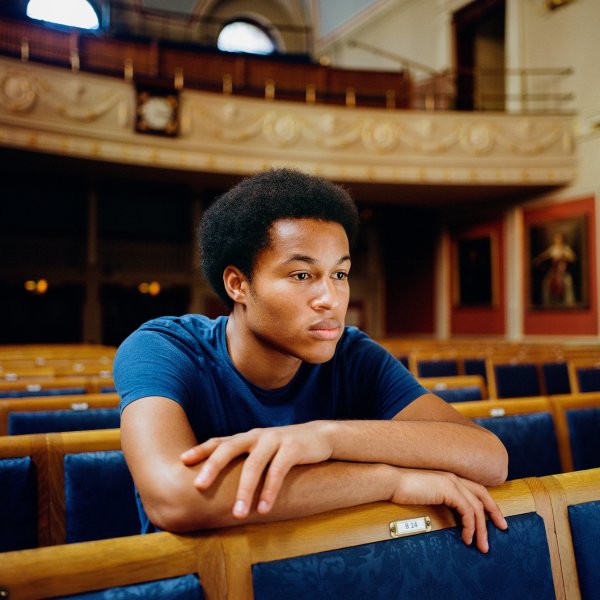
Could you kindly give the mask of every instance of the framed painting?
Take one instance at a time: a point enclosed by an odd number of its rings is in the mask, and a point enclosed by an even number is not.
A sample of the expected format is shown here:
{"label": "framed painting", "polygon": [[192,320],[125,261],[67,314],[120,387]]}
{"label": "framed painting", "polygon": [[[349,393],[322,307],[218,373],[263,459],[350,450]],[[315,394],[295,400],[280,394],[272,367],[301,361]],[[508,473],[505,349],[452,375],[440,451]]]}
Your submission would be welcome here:
{"label": "framed painting", "polygon": [[529,224],[526,236],[526,272],[528,276],[528,286],[529,306],[533,309],[580,309],[587,308],[589,303],[588,295],[589,283],[587,252],[587,217],[583,215],[575,217]]}

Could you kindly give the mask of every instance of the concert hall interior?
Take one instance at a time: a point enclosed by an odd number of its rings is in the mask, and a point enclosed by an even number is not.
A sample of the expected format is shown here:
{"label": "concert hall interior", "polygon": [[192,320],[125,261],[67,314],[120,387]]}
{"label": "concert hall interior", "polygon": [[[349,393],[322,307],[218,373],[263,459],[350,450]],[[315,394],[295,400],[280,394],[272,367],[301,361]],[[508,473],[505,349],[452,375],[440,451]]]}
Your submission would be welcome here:
{"label": "concert hall interior", "polygon": [[[0,598],[58,597],[121,586],[165,585],[139,595],[180,598],[363,597],[376,578],[383,598],[393,598],[393,585],[409,598],[419,585],[441,584],[422,597],[464,597],[464,589],[478,590],[474,597],[599,598],[600,580],[593,565],[600,548],[600,61],[600,1],[591,0],[66,0],[6,0],[0,3],[0,309],[5,318],[0,332],[0,490],[22,486],[20,494],[0,503]],[[322,177],[346,188],[358,208],[360,231],[351,252],[350,297],[346,320],[383,345],[425,386],[502,439],[509,452],[508,481],[490,492],[509,519],[510,534],[489,534],[498,553],[473,557],[452,538],[456,517],[442,506],[427,507],[427,520],[416,507],[377,503],[291,521],[179,536],[164,532],[140,536],[131,479],[120,448],[118,399],[111,369],[118,346],[138,327],[155,316],[201,314],[213,319],[230,313],[202,274],[197,229],[204,214],[217,198],[249,175],[283,167]],[[405,553],[375,556],[399,522],[424,531]],[[445,590],[448,580],[472,560],[474,566],[460,587]],[[409,564],[410,578],[384,572],[399,556]],[[44,11],[62,5],[65,22]],[[436,554],[437,547],[452,555],[445,563]],[[91,479],[111,483],[92,491]],[[364,574],[353,589],[354,568]],[[113,515],[123,503],[121,523]]]}

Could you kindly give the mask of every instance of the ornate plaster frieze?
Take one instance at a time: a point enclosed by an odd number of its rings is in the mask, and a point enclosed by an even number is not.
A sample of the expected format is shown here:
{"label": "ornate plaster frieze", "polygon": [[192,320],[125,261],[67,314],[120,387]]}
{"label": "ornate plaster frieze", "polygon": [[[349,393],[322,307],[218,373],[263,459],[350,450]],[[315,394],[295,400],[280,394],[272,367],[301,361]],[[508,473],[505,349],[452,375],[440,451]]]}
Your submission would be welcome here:
{"label": "ornate plaster frieze", "polygon": [[261,100],[187,90],[181,91],[179,135],[175,138],[136,133],[134,129],[134,85],[130,82],[0,58],[0,145],[82,157],[171,168],[245,174],[273,166],[285,164],[339,179],[406,183],[563,184],[574,179],[576,164],[572,117],[554,115],[512,115],[500,113],[433,112],[335,107],[328,105]]}
{"label": "ornate plaster frieze", "polygon": [[46,78],[37,77],[23,69],[5,68],[0,67],[0,106],[10,112],[17,113],[27,113],[32,111],[38,102],[44,103],[54,113],[75,121],[87,122],[96,120],[111,110],[119,101],[125,99],[124,95],[112,90],[108,90],[97,96],[97,90],[86,84],[86,82],[75,77],[63,85],[53,85],[52,81]]}

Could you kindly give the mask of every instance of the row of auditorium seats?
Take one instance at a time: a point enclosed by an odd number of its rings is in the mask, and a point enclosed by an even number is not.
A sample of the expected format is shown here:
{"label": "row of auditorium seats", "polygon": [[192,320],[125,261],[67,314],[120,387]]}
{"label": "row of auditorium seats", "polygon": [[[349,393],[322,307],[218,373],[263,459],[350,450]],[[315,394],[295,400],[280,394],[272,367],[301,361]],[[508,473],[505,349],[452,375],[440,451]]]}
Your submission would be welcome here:
{"label": "row of auditorium seats", "polygon": [[[135,532],[138,523],[134,500],[133,484],[120,448],[119,429],[5,436],[0,437],[0,488],[11,491],[0,498],[0,550],[97,539]],[[509,480],[600,467],[600,394],[590,395],[545,397],[522,399],[465,402],[455,405],[459,411],[495,433],[504,442],[509,454]]]}
{"label": "row of auditorium seats", "polygon": [[[457,382],[464,378],[462,389],[455,385],[456,390],[453,394],[447,392],[440,394],[450,401],[457,401],[474,399],[492,399],[547,395],[596,392],[600,390],[600,359],[583,359],[563,361],[527,359],[523,360],[495,357],[496,358],[465,359],[462,369],[458,368],[456,359],[431,359],[414,363],[410,370],[421,380],[435,382],[436,379],[443,384],[444,380],[455,377]],[[468,378],[481,378],[481,383],[466,384]],[[478,385],[481,389],[481,396],[477,398],[472,396],[477,392],[473,387]]]}
{"label": "row of auditorium seats", "polygon": [[[575,599],[591,600],[599,597],[600,575],[596,560],[600,552],[600,469],[511,481],[490,490],[510,525],[505,533],[488,524],[490,551],[486,555],[462,543],[453,511],[441,506],[400,506],[382,502],[279,523],[241,526],[180,536],[166,532],[3,553],[0,562],[0,592],[13,600],[65,596],[78,599],[135,597],[188,600],[201,598],[239,600],[369,598],[388,600],[399,598],[494,599],[518,598],[522,600]],[[394,536],[408,530],[410,535]]]}
{"label": "row of auditorium seats", "polygon": [[135,503],[133,483],[120,447],[120,432],[117,428],[108,430],[8,436],[0,437],[0,489],[4,490],[0,497],[0,551],[101,539],[139,533],[139,521]]}
{"label": "row of auditorium seats", "polygon": [[33,433],[41,433],[88,430],[94,429],[119,428],[120,420],[118,407],[119,397],[117,393],[109,393],[54,396],[41,398],[37,397],[6,398],[0,399],[0,435],[13,435]]}
{"label": "row of auditorium seats", "polygon": [[[450,402],[456,402],[469,400],[519,397],[552,394],[582,393],[600,391],[600,363],[596,363],[579,366],[573,363],[499,363],[488,358],[483,366],[483,372],[466,375],[457,375],[455,369],[438,367],[418,371],[418,377],[422,383]],[[110,393],[115,391],[112,372],[108,371],[102,375],[52,378],[27,378],[11,381],[0,381],[0,398],[20,398],[90,393]]]}
{"label": "row of auditorium seats", "polygon": [[25,378],[13,381],[0,381],[0,398],[19,398],[62,395],[92,393],[109,393],[115,391],[112,373],[108,370],[104,375],[61,377],[41,379],[37,378]]}
{"label": "row of auditorium seats", "polygon": [[533,476],[541,476],[596,467],[600,467],[600,394],[572,395],[466,402],[453,405],[461,413],[493,432],[502,440],[509,454],[509,479]]}
{"label": "row of auditorium seats", "polygon": [[98,345],[25,345],[21,346],[0,346],[0,398],[110,392],[114,390],[112,375],[112,364],[117,348]]}

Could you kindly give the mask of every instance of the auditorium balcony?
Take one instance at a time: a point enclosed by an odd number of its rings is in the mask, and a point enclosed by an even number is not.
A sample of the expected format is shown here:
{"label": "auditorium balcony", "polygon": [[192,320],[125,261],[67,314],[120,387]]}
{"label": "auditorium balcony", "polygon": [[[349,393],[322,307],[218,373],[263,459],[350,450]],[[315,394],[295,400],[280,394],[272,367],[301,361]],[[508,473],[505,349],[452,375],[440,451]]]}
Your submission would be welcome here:
{"label": "auditorium balcony", "polygon": [[[414,334],[440,337],[477,333],[513,337],[546,332],[546,322],[522,326],[525,311],[522,205],[570,189],[579,178],[577,98],[572,90],[572,67],[501,68],[465,67],[436,70],[417,61],[382,50],[355,35],[352,50],[381,55],[383,69],[346,67],[315,54],[311,26],[290,26],[291,35],[303,38],[290,52],[259,56],[217,50],[216,46],[158,31],[111,30],[110,35],[49,26],[0,11],[0,16],[0,155],[6,196],[13,206],[0,228],[0,267],[6,276],[0,295],[8,310],[24,308],[23,281],[49,279],[51,291],[63,286],[64,295],[55,299],[55,308],[45,314],[43,325],[64,332],[66,306],[73,322],[68,336],[34,341],[81,341],[117,344],[143,319],[165,313],[199,312],[213,316],[223,310],[201,276],[190,227],[213,199],[241,177],[270,167],[291,166],[347,185],[360,208],[363,229],[353,260],[353,285],[348,321],[376,336]],[[482,238],[489,249],[487,308],[476,319],[457,301],[457,253],[469,240]],[[560,329],[567,335],[597,335],[595,283],[586,288],[593,321]],[[16,320],[6,341],[18,342],[29,322]],[[162,288],[156,299],[139,290],[159,281]],[[114,17],[129,2],[111,2]],[[135,305],[142,295],[148,311]]]}

